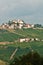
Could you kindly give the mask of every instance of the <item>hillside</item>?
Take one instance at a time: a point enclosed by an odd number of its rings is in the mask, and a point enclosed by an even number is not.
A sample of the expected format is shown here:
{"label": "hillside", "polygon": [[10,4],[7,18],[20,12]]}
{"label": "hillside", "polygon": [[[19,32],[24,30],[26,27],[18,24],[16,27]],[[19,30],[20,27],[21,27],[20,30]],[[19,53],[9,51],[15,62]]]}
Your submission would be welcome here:
{"label": "hillside", "polygon": [[0,30],[0,42],[5,42],[6,41],[13,42],[19,38],[24,36],[22,36],[11,32],[10,32],[6,30]]}
{"label": "hillside", "polygon": [[19,30],[19,29],[15,31],[16,33],[21,34],[27,37],[33,37],[33,38],[37,37],[41,39],[43,39],[43,28],[42,30],[40,29],[25,29]]}
{"label": "hillside", "polygon": [[[37,51],[42,57],[43,55],[43,41],[34,41],[24,42],[20,43],[20,42],[15,42],[15,39],[17,41],[18,39],[27,37],[32,38],[38,38],[43,40],[43,30],[39,29],[41,30],[37,29],[18,29],[14,30],[10,31],[12,30],[8,31],[10,30],[0,30],[0,42],[6,42],[4,41],[8,42],[7,41],[11,43],[12,42],[14,43],[12,44],[0,45],[0,59],[8,62],[10,61],[11,54],[12,55],[16,48],[18,48],[18,49],[15,55],[15,58],[21,56],[25,55],[26,54],[30,51]],[[12,59],[13,59],[13,58],[12,57]]]}
{"label": "hillside", "polygon": [[26,37],[33,38],[38,38],[43,39],[43,30],[37,29],[23,29],[19,30],[21,29],[17,29],[15,30],[11,31],[13,30],[8,31],[10,30],[0,30],[0,42],[6,42],[4,41],[14,42],[14,40],[19,40],[17,39]]}

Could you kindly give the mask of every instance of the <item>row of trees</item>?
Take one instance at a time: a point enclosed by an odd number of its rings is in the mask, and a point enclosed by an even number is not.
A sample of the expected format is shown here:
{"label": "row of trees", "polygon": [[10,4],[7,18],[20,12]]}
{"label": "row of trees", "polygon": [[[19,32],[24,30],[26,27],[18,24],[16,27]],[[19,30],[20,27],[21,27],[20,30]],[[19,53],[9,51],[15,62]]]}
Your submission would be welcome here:
{"label": "row of trees", "polygon": [[36,52],[30,52],[26,55],[23,55],[23,57],[16,58],[9,64],[12,65],[43,65],[43,58]]}
{"label": "row of trees", "polygon": [[35,27],[42,28],[43,28],[43,26],[40,24],[34,24],[36,25],[33,27],[37,28]]}

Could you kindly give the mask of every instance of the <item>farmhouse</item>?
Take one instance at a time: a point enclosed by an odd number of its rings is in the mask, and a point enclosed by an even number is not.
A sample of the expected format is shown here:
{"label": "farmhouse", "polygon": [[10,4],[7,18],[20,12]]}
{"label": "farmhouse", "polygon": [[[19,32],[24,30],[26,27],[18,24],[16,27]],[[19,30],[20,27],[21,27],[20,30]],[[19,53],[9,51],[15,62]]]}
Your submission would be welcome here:
{"label": "farmhouse", "polygon": [[20,40],[19,38],[19,42],[25,42],[25,38],[21,38]]}
{"label": "farmhouse", "polygon": [[35,41],[40,41],[40,39],[39,38],[35,38]]}
{"label": "farmhouse", "polygon": [[28,42],[32,39],[28,38],[23,38],[19,39],[19,42]]}
{"label": "farmhouse", "polygon": [[34,41],[34,38],[31,38],[31,41]]}
{"label": "farmhouse", "polygon": [[25,38],[25,41],[28,42],[32,39],[29,38]]}

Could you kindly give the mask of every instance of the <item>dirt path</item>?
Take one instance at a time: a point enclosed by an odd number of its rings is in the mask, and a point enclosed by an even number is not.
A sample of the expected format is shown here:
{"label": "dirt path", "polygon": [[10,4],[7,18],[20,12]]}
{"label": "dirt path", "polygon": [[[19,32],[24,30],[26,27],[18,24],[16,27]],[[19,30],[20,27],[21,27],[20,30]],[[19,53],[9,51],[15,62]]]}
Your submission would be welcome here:
{"label": "dirt path", "polygon": [[12,60],[16,53],[18,49],[17,47],[14,52],[12,54],[10,58],[10,60]]}

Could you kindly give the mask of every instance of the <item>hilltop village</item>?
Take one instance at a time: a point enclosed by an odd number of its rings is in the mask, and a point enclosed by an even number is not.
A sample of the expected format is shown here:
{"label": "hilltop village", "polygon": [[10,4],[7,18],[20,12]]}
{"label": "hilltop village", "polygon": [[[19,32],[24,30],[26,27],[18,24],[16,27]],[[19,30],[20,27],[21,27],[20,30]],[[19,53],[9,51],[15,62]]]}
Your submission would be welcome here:
{"label": "hilltop village", "polygon": [[12,20],[7,22],[9,23],[2,23],[4,24],[0,25],[0,29],[20,29],[24,28],[25,29],[30,28],[37,29],[35,28],[39,29],[43,29],[43,26],[40,24],[28,24],[23,21],[24,20],[19,19],[17,20]]}
{"label": "hilltop village", "polygon": [[14,20],[10,21],[7,23],[2,24],[0,27],[2,29],[19,29],[26,28],[24,29],[30,28],[34,28],[34,24],[26,24],[23,20],[17,19],[19,20]]}

